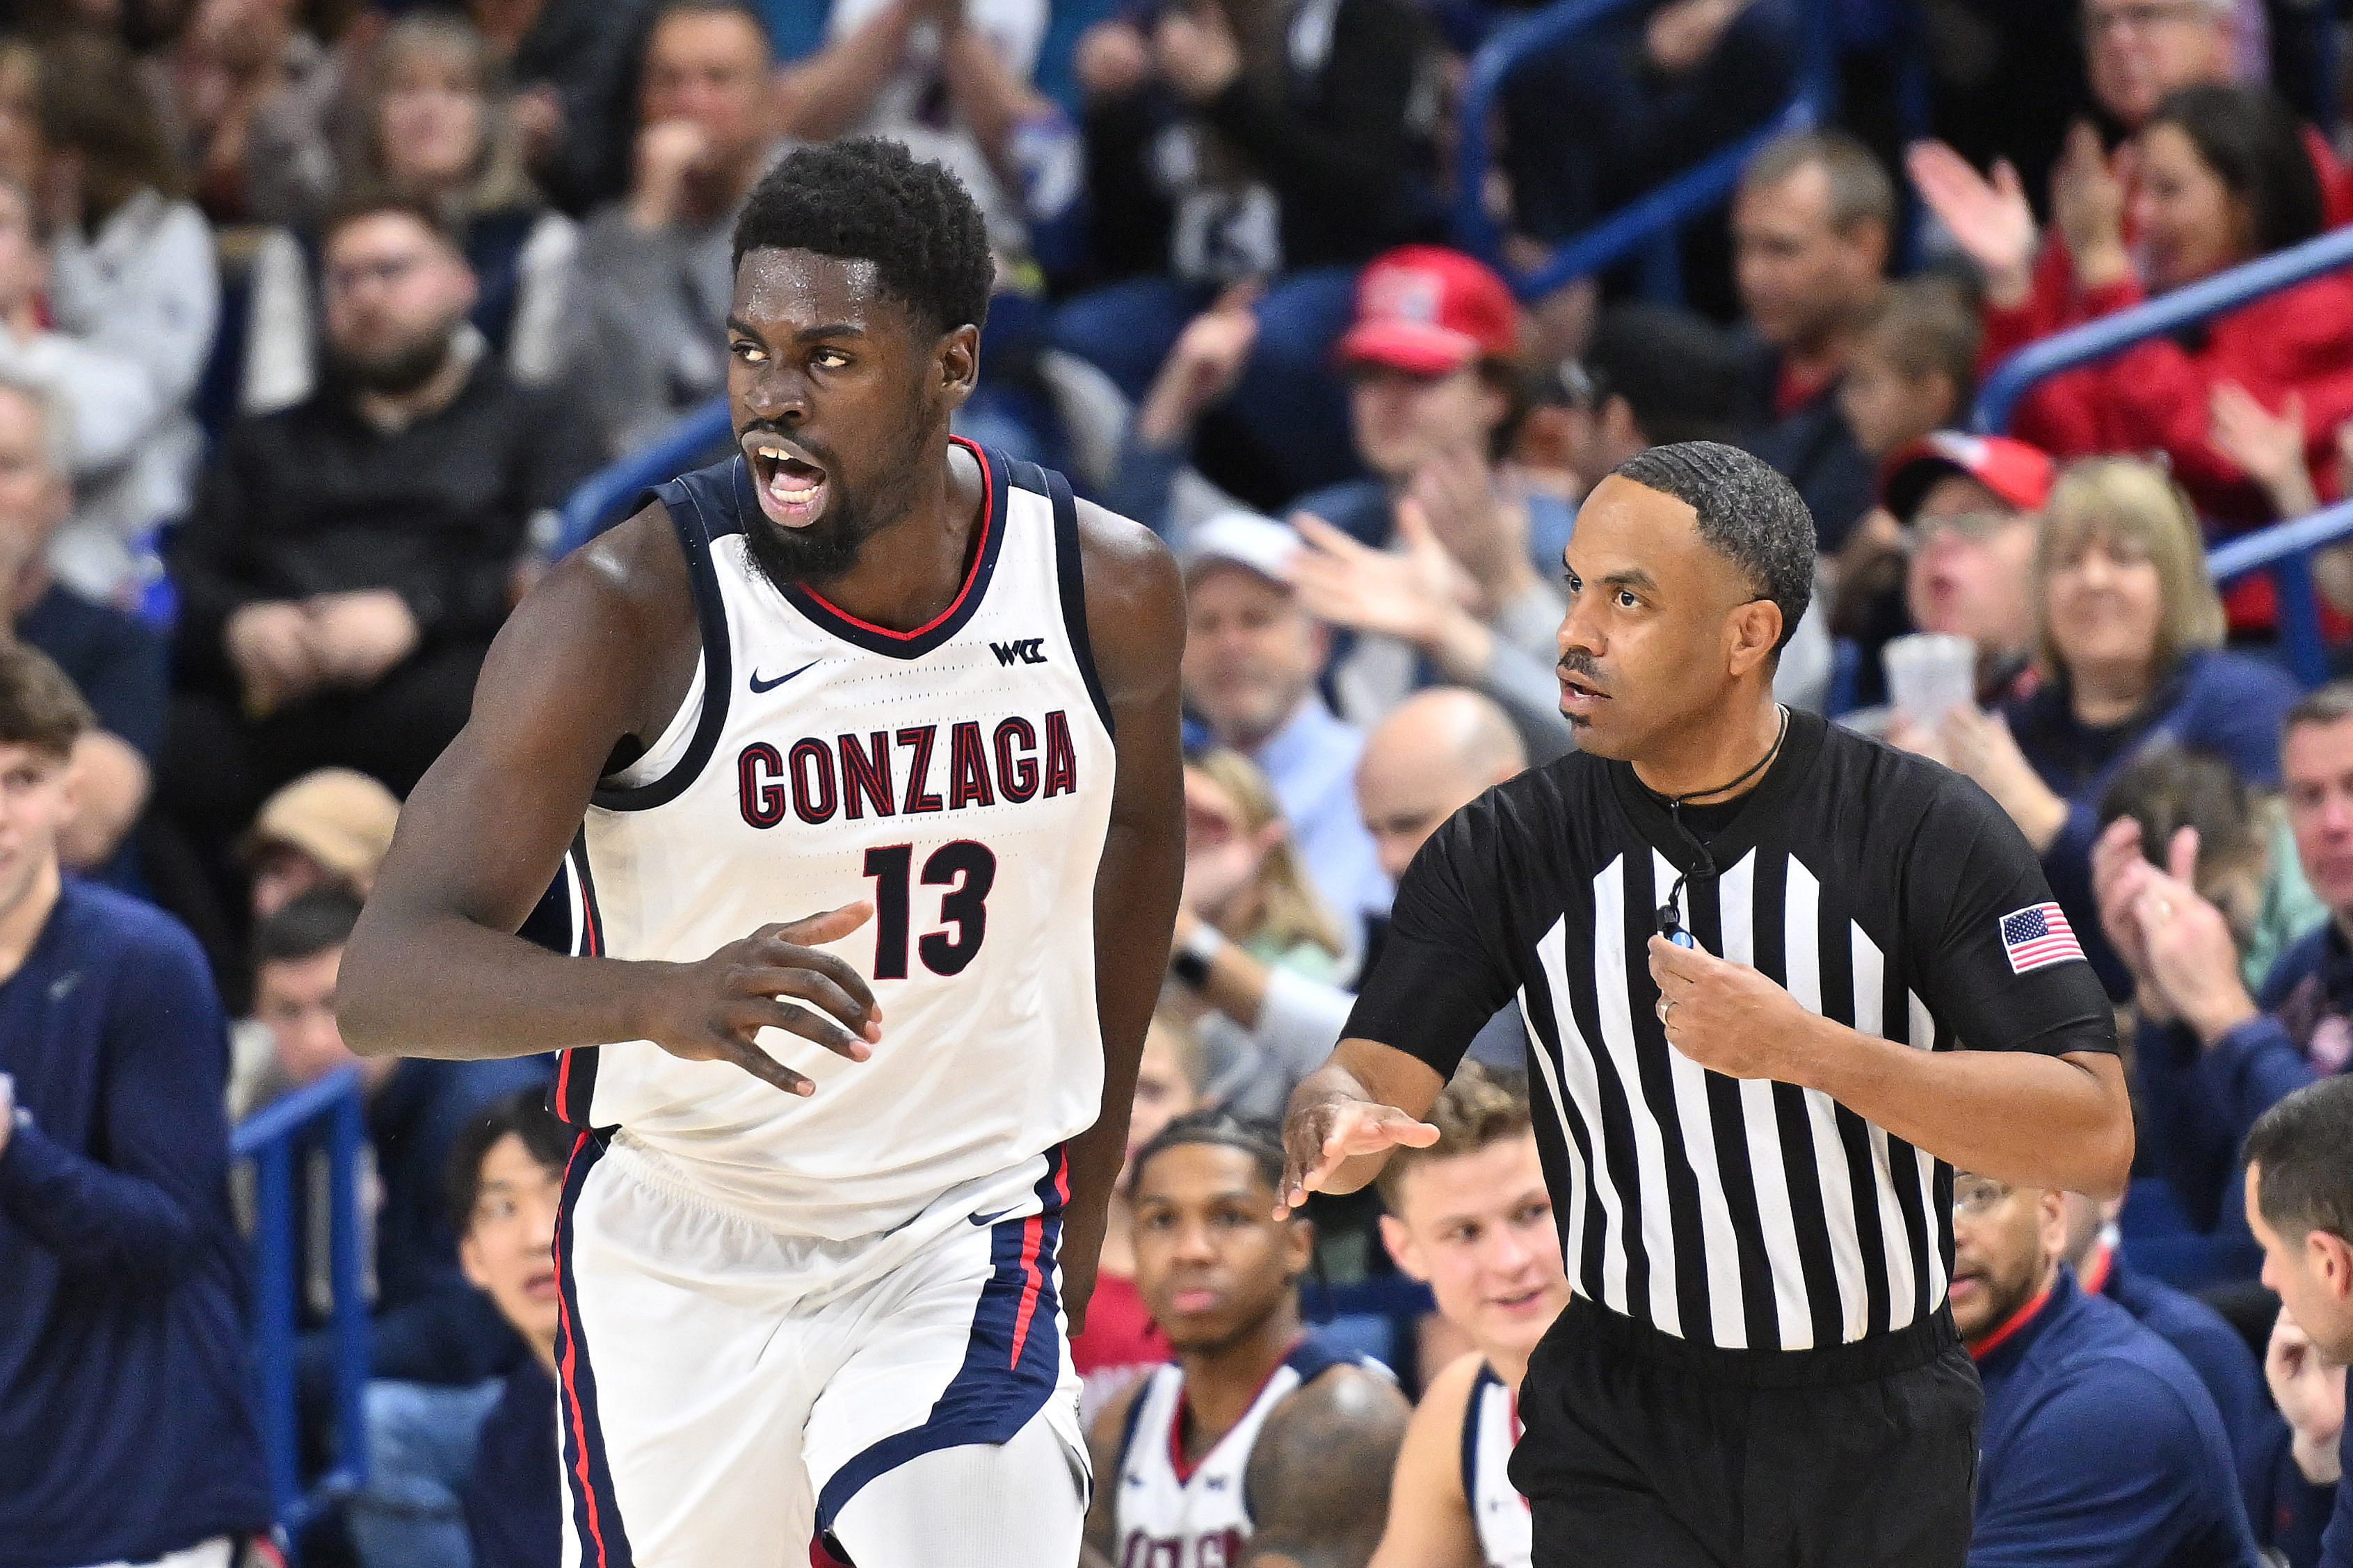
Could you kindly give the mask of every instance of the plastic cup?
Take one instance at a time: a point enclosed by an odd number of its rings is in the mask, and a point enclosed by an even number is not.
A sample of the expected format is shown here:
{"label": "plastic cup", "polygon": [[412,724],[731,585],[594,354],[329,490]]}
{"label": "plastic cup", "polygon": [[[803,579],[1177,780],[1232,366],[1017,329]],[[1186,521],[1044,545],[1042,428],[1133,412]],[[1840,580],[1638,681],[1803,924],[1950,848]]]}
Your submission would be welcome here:
{"label": "plastic cup", "polygon": [[1952,710],[1974,703],[1977,658],[1973,641],[1966,637],[1947,634],[1914,634],[1894,638],[1884,646],[1883,659],[1892,704],[1910,724],[1933,731]]}

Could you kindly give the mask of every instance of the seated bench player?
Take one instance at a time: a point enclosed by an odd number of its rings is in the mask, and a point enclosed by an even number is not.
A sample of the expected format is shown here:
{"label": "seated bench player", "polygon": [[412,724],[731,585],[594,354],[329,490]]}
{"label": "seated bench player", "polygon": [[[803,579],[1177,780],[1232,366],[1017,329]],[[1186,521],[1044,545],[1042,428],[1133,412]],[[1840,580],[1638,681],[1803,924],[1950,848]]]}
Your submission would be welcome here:
{"label": "seated bench player", "polygon": [[1153,1568],[1268,1568],[1313,1561],[1320,1568],[1365,1568],[1377,1542],[1408,1405],[1383,1369],[1328,1349],[1303,1326],[1296,1285],[1313,1253],[1309,1222],[1271,1218],[1283,1161],[1280,1134],[1271,1122],[1212,1110],[1176,1117],[1134,1158],[1130,1184],[1137,1286],[1176,1358],[1111,1403],[1095,1422],[1090,1445],[1096,1480],[1081,1568],[1150,1563]]}
{"label": "seated bench player", "polygon": [[1401,1270],[1430,1286],[1440,1314],[1475,1347],[1431,1377],[1406,1433],[1392,1483],[1388,1521],[1371,1568],[1531,1568],[1532,1526],[1528,1502],[1512,1485],[1504,1469],[1519,1434],[1517,1390],[1530,1356],[1569,1299],[1570,1289],[1533,1130],[1525,1078],[1465,1062],[1431,1108],[1428,1120],[1440,1133],[1434,1145],[1399,1150],[1379,1176],[1383,1240]]}

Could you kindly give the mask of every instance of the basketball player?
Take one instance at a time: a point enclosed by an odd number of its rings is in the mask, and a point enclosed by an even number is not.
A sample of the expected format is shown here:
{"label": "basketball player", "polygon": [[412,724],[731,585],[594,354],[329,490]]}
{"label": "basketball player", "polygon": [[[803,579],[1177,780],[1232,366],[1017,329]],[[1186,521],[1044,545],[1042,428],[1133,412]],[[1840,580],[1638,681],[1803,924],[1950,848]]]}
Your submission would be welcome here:
{"label": "basketball player", "polygon": [[1274,1123],[1208,1110],[1176,1117],[1135,1157],[1131,1189],[1137,1286],[1177,1357],[1105,1406],[1092,1433],[1099,1484],[1087,1519],[1087,1568],[1364,1568],[1378,1541],[1391,1470],[1409,1411],[1387,1373],[1324,1345],[1301,1325],[1296,1282],[1312,1258],[1312,1229],[1304,1218],[1271,1218],[1283,1153]]}
{"label": "basketball player", "polygon": [[2021,834],[1984,792],[1947,771],[1774,703],[1773,668],[1811,595],[1814,522],[1787,479],[1736,447],[1692,441],[1632,456],[1587,498],[1565,555],[1567,609],[1559,633],[1563,703],[1581,750],[1487,792],[1426,842],[1398,887],[1389,940],[1332,1058],[1293,1093],[1284,1201],[1361,1186],[1396,1147],[1430,1145],[1440,1134],[1419,1121],[1493,1009],[1515,997],[1526,1024],[1539,1142],[1574,1296],[1528,1363],[1511,1478],[1532,1502],[1535,1568],[1641,1562],[1647,1568],[1960,1568],[1968,1557],[1981,1391],[1947,1307],[1954,1164],[2015,1184],[2120,1194],[2131,1160],[2132,1123],[2109,1005]]}
{"label": "basketball player", "polygon": [[[860,1568],[1022,1567],[1076,1559],[1088,1479],[1064,1329],[1082,1317],[1180,881],[1179,587],[1172,562],[1147,531],[1072,500],[1061,479],[950,438],[949,416],[971,393],[993,268],[979,215],[953,175],[868,139],[797,151],[762,181],[739,218],[728,353],[737,456],[661,487],[637,515],[559,565],[514,613],[484,668],[470,724],[419,786],[348,958],[342,997],[346,1037],[361,1052],[498,1058],[561,1048],[556,1109],[577,1128],[557,1231],[568,1563],[600,1568],[767,1568],[847,1560]],[[549,891],[578,956],[557,957],[510,934]]]}
{"label": "basketball player", "polygon": [[1495,1075],[1473,1061],[1464,1063],[1428,1113],[1440,1138],[1427,1149],[1401,1149],[1380,1173],[1383,1240],[1402,1271],[1430,1285],[1440,1313],[1471,1340],[1474,1349],[1440,1370],[1425,1389],[1399,1452],[1387,1526],[1371,1568],[1529,1568],[1531,1546],[1530,1507],[1504,1473],[1519,1432],[1516,1394],[1530,1355],[1570,1298],[1524,1082],[1515,1075]]}

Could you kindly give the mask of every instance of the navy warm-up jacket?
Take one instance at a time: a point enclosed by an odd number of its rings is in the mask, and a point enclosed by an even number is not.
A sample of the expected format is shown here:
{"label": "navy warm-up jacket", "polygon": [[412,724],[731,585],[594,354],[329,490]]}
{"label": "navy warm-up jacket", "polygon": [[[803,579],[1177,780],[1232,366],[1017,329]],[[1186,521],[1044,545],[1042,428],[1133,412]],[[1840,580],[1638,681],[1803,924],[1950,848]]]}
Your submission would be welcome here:
{"label": "navy warm-up jacket", "polygon": [[0,1568],[150,1560],[215,1537],[264,1529],[272,1513],[251,1409],[240,1256],[227,1196],[227,1026],[203,955],[187,931],[153,908],[97,886],[69,881],[25,963],[0,986],[0,1071],[13,1075],[21,1120],[0,1155]]}
{"label": "navy warm-up jacket", "polygon": [[2180,1355],[2113,1301],[2084,1293],[2063,1264],[2042,1310],[1978,1360],[1986,1394],[1977,1517],[1968,1568],[2253,1568],[2257,1562],[2230,1447],[2210,1394]]}

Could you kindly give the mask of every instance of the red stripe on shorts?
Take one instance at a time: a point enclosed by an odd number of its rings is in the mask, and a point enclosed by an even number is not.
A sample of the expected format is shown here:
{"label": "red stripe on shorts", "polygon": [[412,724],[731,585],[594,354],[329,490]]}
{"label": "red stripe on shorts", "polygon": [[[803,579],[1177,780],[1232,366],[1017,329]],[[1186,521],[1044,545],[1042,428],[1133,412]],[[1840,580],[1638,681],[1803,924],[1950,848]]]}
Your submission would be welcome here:
{"label": "red stripe on shorts", "polygon": [[1043,1215],[1033,1215],[1024,1222],[1023,1245],[1021,1262],[1025,1281],[1014,1331],[1009,1366],[1018,1368],[1026,1342],[1027,1334],[1043,1284],[1042,1274],[1037,1264],[1042,1241]]}

